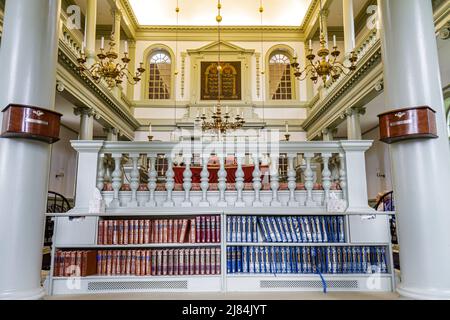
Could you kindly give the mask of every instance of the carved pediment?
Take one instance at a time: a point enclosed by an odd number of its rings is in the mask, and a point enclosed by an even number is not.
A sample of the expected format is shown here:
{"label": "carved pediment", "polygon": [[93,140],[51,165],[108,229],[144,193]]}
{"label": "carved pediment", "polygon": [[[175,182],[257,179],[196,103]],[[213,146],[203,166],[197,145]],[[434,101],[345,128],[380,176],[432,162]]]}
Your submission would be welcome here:
{"label": "carved pediment", "polygon": [[247,49],[237,46],[229,42],[223,41],[216,41],[197,49],[187,50],[189,55],[202,54],[217,54],[219,51],[219,43],[220,45],[220,52],[224,54],[240,54],[253,55],[255,52],[255,50]]}

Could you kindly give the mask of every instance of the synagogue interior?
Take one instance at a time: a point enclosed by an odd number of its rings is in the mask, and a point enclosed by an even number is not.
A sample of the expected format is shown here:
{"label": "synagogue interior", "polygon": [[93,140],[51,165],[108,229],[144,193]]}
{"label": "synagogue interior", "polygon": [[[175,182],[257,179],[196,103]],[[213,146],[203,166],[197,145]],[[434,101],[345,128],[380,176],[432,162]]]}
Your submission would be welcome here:
{"label": "synagogue interior", "polygon": [[450,91],[450,1],[441,0],[0,0],[0,299],[168,299],[201,298],[245,299],[450,299]]}

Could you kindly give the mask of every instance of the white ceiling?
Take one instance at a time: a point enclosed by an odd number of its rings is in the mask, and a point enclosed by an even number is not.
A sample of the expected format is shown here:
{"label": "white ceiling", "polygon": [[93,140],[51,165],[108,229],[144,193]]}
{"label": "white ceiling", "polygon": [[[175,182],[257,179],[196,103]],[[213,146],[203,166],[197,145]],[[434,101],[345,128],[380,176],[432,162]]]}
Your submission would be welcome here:
{"label": "white ceiling", "polygon": [[[108,1],[109,0],[98,0],[97,3],[97,24],[100,25],[112,25],[113,20],[112,16],[111,7]],[[80,6],[81,10],[83,14],[86,14],[87,0],[74,0],[75,3]]]}
{"label": "white ceiling", "polygon": [[[263,6],[265,10],[263,16],[263,25],[268,26],[300,26],[312,0],[263,0]],[[176,14],[175,9],[177,5],[177,0],[127,0],[129,1],[138,20],[140,25],[176,25]],[[260,0],[222,0],[222,10],[221,14],[223,18],[222,25],[227,26],[257,26],[261,25],[261,16],[259,12]],[[180,9],[179,20],[179,25],[192,26],[216,26],[217,6],[217,0],[178,0]]]}

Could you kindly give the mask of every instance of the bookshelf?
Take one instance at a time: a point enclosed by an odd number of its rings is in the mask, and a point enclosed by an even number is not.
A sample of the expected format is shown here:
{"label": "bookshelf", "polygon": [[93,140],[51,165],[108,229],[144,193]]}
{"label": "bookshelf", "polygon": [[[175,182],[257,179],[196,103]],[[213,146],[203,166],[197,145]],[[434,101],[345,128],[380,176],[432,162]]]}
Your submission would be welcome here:
{"label": "bookshelf", "polygon": [[[55,220],[54,244],[52,250],[52,257],[55,257],[57,251],[99,250],[194,250],[198,248],[210,249],[215,248],[220,249],[220,274],[134,276],[136,275],[101,275],[97,274],[80,278],[73,278],[65,276],[55,276],[55,259],[53,259],[47,289],[50,295],[138,292],[234,292],[289,291],[323,291],[323,280],[326,282],[328,291],[391,291],[395,288],[390,239],[388,216],[381,214],[372,215],[352,213],[332,213],[315,209],[311,210],[288,208],[254,208],[244,209],[232,208],[217,210],[209,210],[205,208],[181,208],[176,211],[168,209],[149,209],[109,210],[104,214],[96,215],[78,213],[74,215],[68,214],[47,214]],[[317,248],[372,247],[383,247],[386,252],[387,273],[378,274],[344,273],[334,274],[322,273],[323,279],[317,273],[229,273],[227,269],[227,249],[230,247],[300,248]],[[98,244],[99,221],[115,219],[123,220],[130,219],[188,219],[203,216],[220,216],[220,243],[158,243],[136,244]],[[280,217],[342,217],[344,237],[342,242],[270,242],[264,241],[261,228],[257,228],[258,242],[228,241],[227,232],[227,221],[236,216]]]}

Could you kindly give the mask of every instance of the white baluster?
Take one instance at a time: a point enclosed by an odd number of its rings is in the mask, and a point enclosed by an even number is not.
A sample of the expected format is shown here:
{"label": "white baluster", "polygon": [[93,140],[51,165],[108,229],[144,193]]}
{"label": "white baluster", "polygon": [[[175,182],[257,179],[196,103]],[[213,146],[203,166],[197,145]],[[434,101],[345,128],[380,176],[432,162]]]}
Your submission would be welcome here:
{"label": "white baluster", "polygon": [[227,179],[227,172],[225,169],[225,155],[221,154],[219,157],[220,165],[220,169],[218,173],[218,177],[219,201],[217,204],[218,207],[227,207],[228,205],[225,196],[225,194],[227,187],[226,183]]}
{"label": "white baluster", "polygon": [[341,153],[339,154],[340,164],[340,172],[339,170],[340,178],[340,186],[342,190],[343,194],[343,199],[347,201],[348,201],[347,196],[347,181],[346,168],[345,157],[343,153]]}
{"label": "white baluster", "polygon": [[272,191],[272,195],[271,206],[274,207],[281,207],[281,203],[279,200],[278,192],[279,190],[279,154],[271,154],[270,157],[271,161],[270,176],[270,183]]}
{"label": "white baluster", "polygon": [[323,205],[326,206],[328,202],[330,193],[331,183],[331,172],[329,169],[329,162],[331,155],[332,157],[331,153],[322,153],[323,166],[324,166],[322,173],[322,184],[324,191],[324,198]]}
{"label": "white baluster", "polygon": [[119,193],[122,186],[122,177],[121,164],[122,154],[113,154],[112,156],[114,160],[115,164],[115,169],[112,174],[112,185],[114,192],[113,200],[110,204],[111,209],[112,208],[119,208],[120,206]]}
{"label": "white baluster", "polygon": [[202,199],[199,204],[200,207],[210,207],[210,204],[207,198],[207,194],[209,187],[209,178],[210,174],[209,173],[208,166],[210,155],[203,155],[202,159],[203,163],[202,162],[203,168],[201,174],[201,183],[202,195]]}
{"label": "white baluster", "polygon": [[314,201],[313,200],[312,193],[314,185],[314,174],[311,167],[311,161],[314,156],[315,155],[311,153],[307,153],[304,155],[306,160],[305,181],[305,187],[307,191],[307,197],[305,203],[306,206],[314,206],[316,205]]}
{"label": "white baluster", "polygon": [[103,191],[104,187],[105,179],[105,156],[106,155],[102,154],[100,155],[99,156],[98,170],[97,175],[97,188],[100,192]]}
{"label": "white baluster", "polygon": [[254,167],[253,178],[253,186],[255,194],[255,198],[253,202],[253,207],[262,207],[263,203],[260,198],[260,191],[262,188],[261,177],[261,173],[259,163],[259,158],[260,158],[258,154],[253,154],[252,156],[255,168]]}
{"label": "white baluster", "polygon": [[244,182],[245,174],[242,167],[243,161],[243,160],[245,156],[244,154],[240,153],[236,154],[237,165],[238,165],[235,178],[235,182],[237,194],[237,199],[235,205],[235,207],[245,207],[246,205],[243,199]]}
{"label": "white baluster", "polygon": [[294,166],[294,160],[297,155],[295,154],[289,154],[287,155],[288,159],[288,186],[290,194],[289,197],[288,206],[291,207],[298,207],[299,205],[295,198],[295,191],[297,186],[296,173]]}
{"label": "white baluster", "polygon": [[130,154],[130,157],[132,160],[133,167],[131,172],[130,179],[131,177],[130,186],[132,192],[132,196],[131,200],[128,204],[128,207],[133,208],[139,207],[138,206],[137,195],[137,191],[139,187],[140,176],[138,168],[138,163],[140,155],[138,154]]}
{"label": "white baluster", "polygon": [[174,180],[175,174],[173,168],[173,159],[171,155],[169,155],[168,157],[167,155],[168,164],[168,168],[166,172],[166,182],[167,198],[164,204],[164,207],[174,207],[175,205],[174,201],[173,200],[173,190],[175,185]]}
{"label": "white baluster", "polygon": [[158,174],[156,170],[156,161],[157,155],[155,154],[150,154],[149,156],[148,154],[149,160],[149,180],[148,184],[149,194],[150,192],[149,200],[146,205],[146,207],[150,207],[153,208],[157,206],[157,204],[155,200],[155,191],[157,187],[157,178]]}
{"label": "white baluster", "polygon": [[190,192],[192,188],[192,172],[190,168],[192,159],[192,155],[190,154],[186,154],[185,156],[184,154],[185,169],[183,174],[184,180],[183,186],[185,193],[185,198],[183,202],[182,203],[182,207],[192,207],[192,202],[190,199]]}

